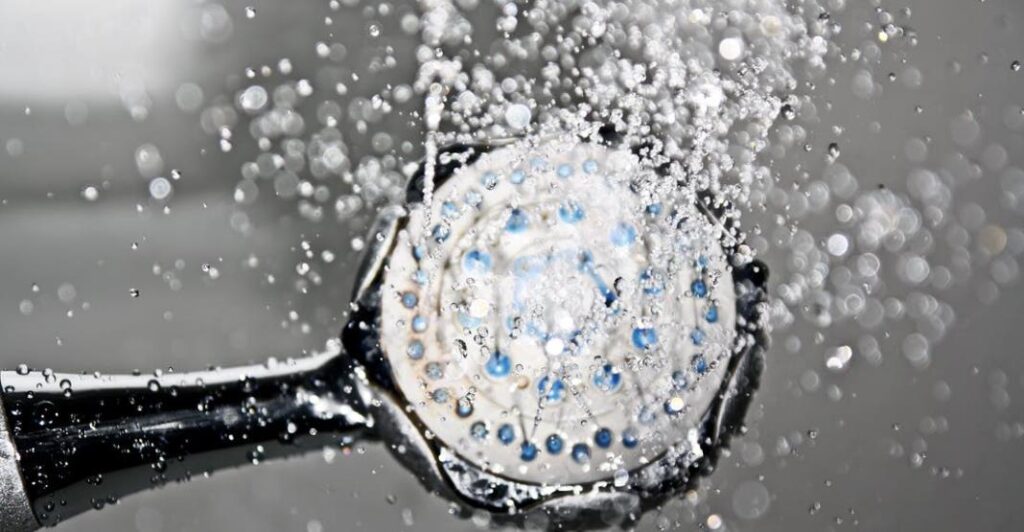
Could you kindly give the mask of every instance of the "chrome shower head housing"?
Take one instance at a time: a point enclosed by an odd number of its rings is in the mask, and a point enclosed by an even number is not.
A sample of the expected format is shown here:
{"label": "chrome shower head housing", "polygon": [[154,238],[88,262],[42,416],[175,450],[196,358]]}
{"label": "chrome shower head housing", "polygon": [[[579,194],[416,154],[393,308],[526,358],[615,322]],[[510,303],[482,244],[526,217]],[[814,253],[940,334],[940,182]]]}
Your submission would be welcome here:
{"label": "chrome shower head housing", "polygon": [[396,432],[416,443],[413,463],[430,465],[428,479],[470,506],[511,514],[538,506],[574,507],[593,497],[653,502],[687,485],[737,423],[756,382],[764,338],[759,315],[766,269],[759,262],[742,262],[736,251],[739,232],[721,219],[710,195],[692,195],[690,203],[666,202],[656,187],[665,181],[664,169],[649,166],[633,149],[566,136],[515,140],[488,146],[458,146],[444,151],[413,178],[406,209],[382,213],[355,292],[356,310],[342,340],[366,371],[366,382],[388,405]]}

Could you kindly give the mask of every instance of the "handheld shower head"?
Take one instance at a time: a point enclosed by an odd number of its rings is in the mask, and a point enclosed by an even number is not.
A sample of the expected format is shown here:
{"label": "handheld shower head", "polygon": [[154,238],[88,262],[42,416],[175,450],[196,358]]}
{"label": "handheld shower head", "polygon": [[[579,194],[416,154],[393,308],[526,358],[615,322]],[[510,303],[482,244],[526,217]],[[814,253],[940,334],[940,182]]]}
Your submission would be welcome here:
{"label": "handheld shower head", "polygon": [[760,318],[767,270],[736,251],[742,238],[712,194],[658,189],[664,173],[629,148],[566,135],[444,149],[412,178],[406,206],[385,209],[378,218],[356,282],[351,315],[340,339],[321,355],[254,366],[189,373],[117,376],[61,374],[26,370],[0,373],[7,428],[0,424],[0,441],[14,444],[10,454],[0,444],[0,523],[16,531],[55,523],[138,490],[233,465],[255,462],[331,442],[350,443],[359,437],[380,437],[421,480],[465,507],[484,509],[513,520],[536,508],[583,527],[593,523],[605,504],[644,509],[683,489],[714,463],[715,452],[739,425],[761,369],[765,337]]}

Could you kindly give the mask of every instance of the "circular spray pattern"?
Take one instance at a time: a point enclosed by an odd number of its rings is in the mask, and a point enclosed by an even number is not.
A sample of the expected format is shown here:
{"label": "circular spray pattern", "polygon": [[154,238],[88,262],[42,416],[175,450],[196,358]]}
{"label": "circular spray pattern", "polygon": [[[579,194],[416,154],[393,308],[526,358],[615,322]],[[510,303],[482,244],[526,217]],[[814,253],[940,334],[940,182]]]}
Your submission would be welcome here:
{"label": "circular spray pattern", "polygon": [[651,462],[672,446],[693,444],[696,427],[720,386],[735,339],[735,291],[720,242],[721,228],[696,209],[662,208],[637,186],[651,173],[632,152],[571,139],[523,142],[490,151],[439,185],[428,204],[414,205],[392,255],[382,283],[381,342],[400,390],[431,436],[487,471],[525,482],[575,484],[607,479]]}

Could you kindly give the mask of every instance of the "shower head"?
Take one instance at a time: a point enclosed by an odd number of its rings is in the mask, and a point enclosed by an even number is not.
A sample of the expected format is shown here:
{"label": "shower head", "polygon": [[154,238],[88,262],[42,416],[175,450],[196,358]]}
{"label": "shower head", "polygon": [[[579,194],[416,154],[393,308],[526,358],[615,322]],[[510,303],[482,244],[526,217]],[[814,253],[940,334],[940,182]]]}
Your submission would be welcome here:
{"label": "shower head", "polygon": [[21,370],[0,373],[7,427],[0,424],[0,519],[6,530],[31,530],[107,504],[127,493],[228,466],[258,461],[330,443],[350,444],[357,438],[380,438],[421,480],[466,508],[488,510],[500,519],[515,520],[538,510],[579,526],[601,525],[609,506],[630,511],[650,507],[683,489],[714,464],[716,451],[738,427],[761,370],[765,334],[760,320],[767,269],[741,252],[742,235],[714,194],[670,183],[665,165],[652,165],[634,148],[616,145],[608,136],[596,141],[563,135],[444,147],[412,177],[406,204],[380,212],[355,284],[351,316],[338,341],[319,356],[207,372],[117,376]]}
{"label": "shower head", "polygon": [[651,503],[687,485],[737,424],[758,376],[764,337],[759,314],[767,271],[762,264],[738,256],[739,232],[721,217],[725,209],[708,194],[697,194],[687,203],[676,202],[656,185],[665,181],[665,169],[646,165],[637,150],[566,136],[516,140],[495,145],[459,146],[441,152],[435,169],[423,168],[412,181],[407,208],[382,215],[354,297],[357,310],[342,336],[346,349],[366,369],[376,396],[389,398],[390,418],[400,418],[400,437],[419,442],[416,463],[432,465],[430,478],[468,504],[501,513],[517,513],[535,506],[587,507],[594,498],[630,498]]}

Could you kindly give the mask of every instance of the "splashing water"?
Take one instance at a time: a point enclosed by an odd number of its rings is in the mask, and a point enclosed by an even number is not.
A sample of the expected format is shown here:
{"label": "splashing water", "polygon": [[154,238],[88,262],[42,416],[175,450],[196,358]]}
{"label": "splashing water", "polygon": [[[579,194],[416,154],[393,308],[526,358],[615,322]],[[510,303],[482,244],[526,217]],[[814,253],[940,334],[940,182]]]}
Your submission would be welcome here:
{"label": "splashing water", "polygon": [[[905,149],[912,164],[905,190],[866,187],[836,142],[826,146],[824,171],[814,175],[797,160],[815,149],[808,132],[817,115],[816,82],[833,83],[826,61],[859,65],[850,80],[852,94],[869,101],[883,88],[870,69],[884,46],[894,51],[918,44],[914,33],[881,7],[873,13],[874,40],[846,50],[837,43],[844,2],[653,0],[612,2],[539,0],[529,5],[421,0],[418,15],[407,13],[396,26],[403,36],[417,35],[415,78],[368,95],[353,93],[340,81],[331,95],[315,93],[307,80],[287,80],[270,89],[256,84],[241,90],[233,102],[205,109],[202,125],[230,148],[240,116],[262,152],[244,165],[234,199],[248,205],[268,187],[276,197],[297,201],[299,214],[315,222],[326,220],[333,204],[334,218],[343,223],[361,222],[378,207],[403,202],[406,182],[421,157],[427,162],[423,218],[416,221],[405,245],[441,237],[436,231],[466,207],[435,195],[433,166],[442,147],[525,137],[515,161],[525,161],[541,139],[573,137],[584,144],[598,141],[609,129],[638,156],[627,187],[643,206],[683,213],[711,194],[747,232],[737,251],[740,261],[762,256],[776,271],[768,320],[782,348],[795,353],[823,344],[826,352],[818,366],[840,374],[861,358],[875,365],[890,348],[898,349],[915,369],[929,367],[931,351],[955,320],[955,311],[939,295],[980,275],[978,263],[990,266],[978,296],[990,301],[998,287],[1017,278],[1016,256],[1024,250],[1024,233],[989,221],[975,204],[958,205],[955,191],[968,185],[980,169],[957,151],[939,168],[925,168],[926,142],[912,138]],[[416,343],[395,348],[422,362],[420,401],[427,408],[444,403],[446,412],[472,412],[475,402],[489,400],[489,388],[507,381],[536,391],[521,403],[498,406],[522,412],[529,423],[499,421],[452,423],[448,440],[536,441],[537,449],[508,445],[506,463],[532,462],[539,453],[590,462],[596,442],[577,448],[557,435],[548,406],[565,403],[579,409],[568,416],[599,432],[601,412],[576,397],[571,381],[599,394],[631,384],[627,359],[601,359],[573,369],[550,363],[573,345],[577,317],[591,320],[608,308],[602,294],[615,293],[614,282],[579,266],[586,250],[527,250],[539,264],[515,264],[494,235],[453,232],[460,269],[470,278],[499,272],[512,282],[445,277],[444,263],[423,274],[453,289],[431,295],[402,290],[401,302],[412,312],[421,304],[436,305],[442,323],[418,323],[413,313],[402,327],[443,327],[448,338],[477,352],[441,360]],[[597,190],[585,202],[562,197],[534,210],[489,213],[486,225],[498,233],[524,231],[543,210],[564,225],[584,220],[591,209],[614,212],[617,190]],[[675,263],[697,264],[701,251],[670,246],[651,253],[649,269],[629,272],[635,294],[651,295],[668,286],[685,286],[689,295],[721,289],[712,279],[703,287],[668,274]],[[1024,172],[1006,164],[1005,150],[996,144],[982,154],[986,166],[1000,172],[1009,207],[1017,212],[1024,189]],[[628,341],[639,350],[681,339],[662,334],[664,323],[620,320]],[[516,274],[568,267],[578,285],[536,286],[525,293],[515,287]],[[643,222],[630,227],[600,227],[607,248],[666,231]],[[980,125],[967,112],[950,121],[951,140],[965,151],[978,143]],[[423,132],[422,143],[397,143],[385,124],[393,114]],[[668,372],[654,403],[665,412],[686,407],[672,401],[674,382],[693,378]],[[690,242],[718,242],[714,226],[671,228]],[[534,342],[514,353],[493,344],[503,327]],[[863,332],[855,339],[827,337],[830,329],[841,323],[855,324]],[[625,425],[608,429],[618,443],[646,437]],[[653,368],[669,368],[675,359],[654,349],[647,359]],[[343,45],[318,43],[321,58],[344,57]],[[295,109],[307,100],[316,106],[316,126]],[[589,473],[559,466],[549,470],[550,479]],[[482,305],[494,292],[509,302],[506,309]],[[886,327],[898,321],[906,332],[888,339]],[[395,52],[383,52],[374,65],[388,65]],[[919,74],[907,73],[904,84],[920,84]],[[729,345],[720,338],[701,338],[712,345]],[[472,334],[489,326],[491,335]]]}

